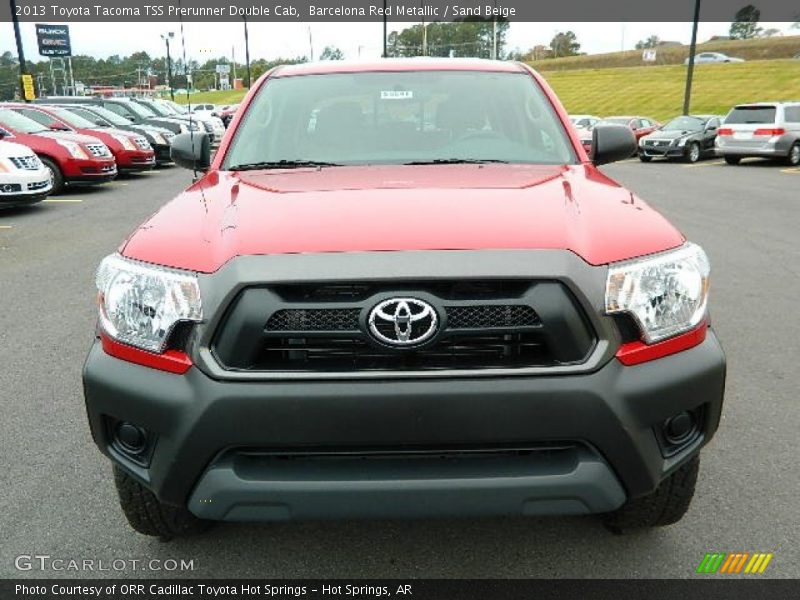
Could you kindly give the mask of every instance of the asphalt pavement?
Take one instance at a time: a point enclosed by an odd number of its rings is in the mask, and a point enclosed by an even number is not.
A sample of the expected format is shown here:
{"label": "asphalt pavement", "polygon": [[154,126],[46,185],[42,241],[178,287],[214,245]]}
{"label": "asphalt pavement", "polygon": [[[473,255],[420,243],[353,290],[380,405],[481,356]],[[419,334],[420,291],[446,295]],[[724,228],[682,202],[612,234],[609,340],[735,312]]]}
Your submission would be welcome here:
{"label": "asphalt pavement", "polygon": [[[177,168],[120,180],[102,188],[76,189],[32,208],[0,213],[0,458],[0,515],[0,577],[248,577],[252,578],[569,577],[691,577],[706,552],[774,552],[774,557],[763,577],[800,577],[800,500],[798,366],[800,275],[800,171],[757,161],[732,168],[712,159],[695,165],[625,162],[603,169],[668,216],[690,239],[704,245],[712,261],[712,321],[728,355],[729,367],[726,401],[719,433],[704,451],[696,496],[687,516],[676,526],[622,537],[608,534],[595,518],[530,518],[218,525],[203,536],[163,543],[130,530],[118,506],[108,463],[92,444],[84,411],[79,373],[95,329],[93,270],[144,219],[191,181],[191,173]],[[17,570],[19,555],[43,555],[66,560],[94,560],[94,571]],[[141,567],[152,558],[194,561],[192,572],[146,570]],[[113,560],[127,561],[124,570],[109,568]]]}

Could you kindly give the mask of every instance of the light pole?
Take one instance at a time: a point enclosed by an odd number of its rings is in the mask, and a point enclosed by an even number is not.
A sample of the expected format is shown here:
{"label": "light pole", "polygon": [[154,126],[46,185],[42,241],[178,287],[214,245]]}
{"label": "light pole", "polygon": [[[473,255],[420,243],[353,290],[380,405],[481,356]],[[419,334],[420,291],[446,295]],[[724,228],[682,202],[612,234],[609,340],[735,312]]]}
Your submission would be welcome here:
{"label": "light pole", "polygon": [[691,41],[689,59],[685,91],[683,110],[683,115],[688,115],[690,110],[691,97],[695,59],[698,27],[700,15],[701,0],[695,0],[692,37]]}
{"label": "light pole", "polygon": [[245,42],[246,62],[247,82],[247,86],[248,90],[251,86],[251,79],[250,60],[249,47],[248,26],[246,17],[244,17],[244,34]]}
{"label": "light pole", "polygon": [[387,1],[383,0],[383,58],[388,58],[387,39],[388,18],[386,13],[387,7]]}
{"label": "light pole", "polygon": [[[14,0],[10,0],[10,6],[18,56],[19,66],[20,84],[23,80],[23,75],[28,74],[22,42],[17,14],[16,1]],[[26,102],[30,102],[25,96],[24,90],[20,89],[20,95]]]}
{"label": "light pole", "polygon": [[174,102],[174,90],[172,84],[172,73],[170,51],[170,39],[174,38],[174,32],[168,32],[164,34],[161,34],[161,38],[165,41],[166,45],[167,59],[167,83],[169,88],[171,100]]}

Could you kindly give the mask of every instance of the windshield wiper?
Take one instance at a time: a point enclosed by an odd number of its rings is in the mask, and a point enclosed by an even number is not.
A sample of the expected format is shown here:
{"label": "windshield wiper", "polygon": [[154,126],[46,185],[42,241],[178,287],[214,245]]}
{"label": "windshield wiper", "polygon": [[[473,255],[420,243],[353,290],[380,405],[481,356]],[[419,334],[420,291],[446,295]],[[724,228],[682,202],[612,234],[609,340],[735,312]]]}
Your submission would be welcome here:
{"label": "windshield wiper", "polygon": [[474,164],[495,163],[508,164],[509,161],[498,159],[481,159],[459,158],[446,158],[442,159],[419,160],[402,163],[405,165],[425,165],[448,164]]}
{"label": "windshield wiper", "polygon": [[282,160],[278,161],[266,161],[240,164],[229,167],[231,171],[259,170],[274,169],[288,169],[310,167],[328,167],[341,166],[340,164],[330,162],[306,160]]}

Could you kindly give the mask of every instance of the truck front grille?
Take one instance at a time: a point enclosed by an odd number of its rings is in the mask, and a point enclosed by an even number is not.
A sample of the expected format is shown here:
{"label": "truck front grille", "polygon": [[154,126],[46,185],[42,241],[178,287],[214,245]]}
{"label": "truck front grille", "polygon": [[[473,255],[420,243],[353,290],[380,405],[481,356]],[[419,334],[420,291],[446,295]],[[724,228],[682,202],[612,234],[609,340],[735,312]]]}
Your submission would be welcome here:
{"label": "truck front grille", "polygon": [[[555,281],[438,281],[356,282],[315,284],[280,284],[246,288],[233,300],[212,339],[211,349],[219,364],[227,370],[258,372],[313,372],[408,371],[550,367],[580,363],[586,360],[595,344],[596,337],[578,303],[566,287]],[[438,315],[436,335],[417,346],[391,346],[380,341],[370,332],[368,317],[373,307],[385,300],[398,297],[421,298],[433,306]]]}

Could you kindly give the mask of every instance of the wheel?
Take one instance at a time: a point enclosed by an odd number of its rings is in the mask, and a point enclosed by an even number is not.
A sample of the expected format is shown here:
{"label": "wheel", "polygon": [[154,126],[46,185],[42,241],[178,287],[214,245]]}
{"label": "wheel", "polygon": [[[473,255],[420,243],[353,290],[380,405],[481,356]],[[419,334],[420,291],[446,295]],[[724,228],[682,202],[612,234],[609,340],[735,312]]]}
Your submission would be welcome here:
{"label": "wheel", "polygon": [[51,194],[55,195],[63,191],[65,184],[63,175],[57,164],[49,158],[39,156],[40,159],[50,173],[50,177],[52,184],[52,189]]}
{"label": "wheel", "polygon": [[602,515],[604,525],[615,534],[622,534],[641,529],[671,525],[679,521],[687,511],[693,496],[699,468],[699,454],[681,467],[661,483],[655,491],[648,495],[627,501],[623,506],[615,511]]}
{"label": "wheel", "polygon": [[737,165],[740,163],[741,159],[740,157],[734,156],[725,156],[724,158],[725,162],[729,165]]}
{"label": "wheel", "polygon": [[686,152],[686,161],[690,163],[696,163],[700,159],[701,155],[701,150],[699,144],[693,141],[689,146]]}
{"label": "wheel", "polygon": [[786,161],[788,165],[793,166],[800,166],[800,140],[792,146],[787,157]]}
{"label": "wheel", "polygon": [[114,478],[121,507],[131,527],[141,534],[160,537],[164,541],[180,536],[185,536],[199,533],[208,528],[210,522],[199,519],[183,507],[167,505],[159,501],[153,493],[118,467],[114,465]]}
{"label": "wheel", "polygon": [[647,156],[643,155],[639,155],[639,158],[641,162],[647,163],[652,161],[652,157]]}

